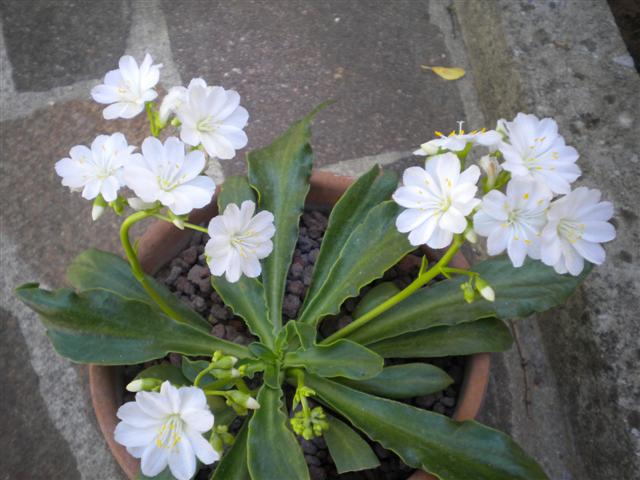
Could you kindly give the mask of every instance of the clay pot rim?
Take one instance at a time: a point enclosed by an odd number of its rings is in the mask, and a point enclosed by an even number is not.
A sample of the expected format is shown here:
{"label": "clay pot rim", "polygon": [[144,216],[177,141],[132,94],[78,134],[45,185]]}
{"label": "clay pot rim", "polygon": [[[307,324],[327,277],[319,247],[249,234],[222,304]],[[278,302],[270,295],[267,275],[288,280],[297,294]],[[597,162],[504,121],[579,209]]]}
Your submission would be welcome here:
{"label": "clay pot rim", "polygon": [[[139,472],[139,461],[131,456],[122,445],[115,442],[113,434],[118,421],[115,413],[121,404],[119,394],[124,388],[119,374],[120,367],[106,366],[91,364],[89,368],[89,382],[91,399],[99,426],[112,454],[128,478],[134,479]],[[174,228],[171,224],[158,220],[146,230],[139,243],[139,259],[144,270],[153,274],[178,254],[187,243],[191,232],[181,231]],[[453,418],[460,421],[474,419],[482,406],[488,382],[490,363],[490,355],[486,353],[470,355],[466,365],[459,399]],[[311,187],[307,200],[307,206],[332,205],[352,182],[351,178],[314,170],[310,179]],[[213,216],[217,210],[214,197],[210,205],[193,213],[190,219],[195,223],[199,223]],[[451,263],[460,268],[468,267],[468,262],[459,252]],[[431,480],[436,478],[417,470],[408,480]],[[428,256],[436,256],[437,252],[425,249]]]}

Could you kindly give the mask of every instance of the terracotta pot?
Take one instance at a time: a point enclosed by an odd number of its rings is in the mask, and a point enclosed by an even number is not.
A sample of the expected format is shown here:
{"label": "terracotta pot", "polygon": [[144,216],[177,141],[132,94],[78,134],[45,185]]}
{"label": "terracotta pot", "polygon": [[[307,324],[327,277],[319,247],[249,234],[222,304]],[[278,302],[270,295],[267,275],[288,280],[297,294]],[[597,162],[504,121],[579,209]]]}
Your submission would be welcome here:
{"label": "terracotta pot", "polygon": [[[90,391],[94,408],[99,425],[108,445],[117,461],[129,478],[134,479],[139,471],[139,461],[127,453],[124,447],[114,441],[113,436],[117,422],[116,411],[122,403],[122,395],[124,387],[120,368],[95,365],[89,365]],[[158,220],[150,226],[140,240],[139,247],[139,258],[142,266],[147,273],[154,274],[185,248],[189,241],[191,230],[179,231],[172,224]],[[454,415],[455,420],[472,420],[480,409],[485,393],[488,380],[490,361],[490,354],[477,354],[469,357],[467,364],[460,394]],[[314,170],[311,180],[311,189],[307,198],[307,206],[330,208],[350,184],[352,179]],[[194,223],[205,222],[218,212],[214,201],[209,206],[194,212],[189,219]],[[451,264],[458,268],[467,268],[469,265],[462,255],[458,253]],[[408,480],[437,480],[432,476],[417,470]],[[426,250],[427,254],[432,258],[437,256],[437,252]]]}

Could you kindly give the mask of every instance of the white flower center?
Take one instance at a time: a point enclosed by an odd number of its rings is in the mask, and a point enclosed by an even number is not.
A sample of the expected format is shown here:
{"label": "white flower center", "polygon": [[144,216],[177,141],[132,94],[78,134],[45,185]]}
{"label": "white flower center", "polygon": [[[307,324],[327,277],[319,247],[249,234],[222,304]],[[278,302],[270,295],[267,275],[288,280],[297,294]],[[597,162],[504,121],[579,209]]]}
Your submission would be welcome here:
{"label": "white flower center", "polygon": [[182,435],[183,423],[178,413],[167,417],[165,421],[160,428],[156,437],[155,443],[158,448],[173,450],[181,439]]}
{"label": "white flower center", "polygon": [[239,232],[230,236],[230,244],[238,251],[239,255],[243,258],[247,256],[247,250],[250,251],[254,249],[253,237],[255,236],[255,231],[250,230],[243,232]]}
{"label": "white flower center", "polygon": [[159,186],[163,191],[168,192],[172,190],[180,185],[184,182],[185,174],[178,176],[181,167],[177,164],[165,164],[161,169],[161,174],[157,176],[156,180]]}
{"label": "white flower center", "polygon": [[445,213],[450,207],[452,203],[450,196],[446,195],[448,196],[443,197],[439,204],[438,203],[438,207],[442,213]]}
{"label": "white flower center", "polygon": [[573,244],[582,238],[585,228],[584,224],[575,222],[570,220],[563,220],[559,222],[557,229],[558,235]]}
{"label": "white flower center", "polygon": [[214,122],[212,117],[209,116],[197,122],[196,128],[199,132],[208,133],[215,131],[218,128],[219,124],[218,122]]}

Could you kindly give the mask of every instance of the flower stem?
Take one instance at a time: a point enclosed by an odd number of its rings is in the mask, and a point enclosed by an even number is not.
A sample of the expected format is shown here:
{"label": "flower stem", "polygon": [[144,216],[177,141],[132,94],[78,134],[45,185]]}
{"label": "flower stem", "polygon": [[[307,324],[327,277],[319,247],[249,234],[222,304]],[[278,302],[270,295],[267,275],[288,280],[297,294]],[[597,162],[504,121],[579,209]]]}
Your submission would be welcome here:
{"label": "flower stem", "polygon": [[[198,231],[204,233],[208,234],[208,229],[205,227],[186,222],[183,222],[184,226],[190,229]],[[165,221],[170,223],[174,222],[167,216],[157,213],[156,213],[152,215],[154,216],[154,217]]]}
{"label": "flower stem", "polygon": [[[216,368],[216,363],[212,363],[209,365],[204,369],[199,372],[194,380],[193,386],[198,387],[200,382],[205,375],[212,370]],[[224,385],[219,385],[222,386]]]}
{"label": "flower stem", "polygon": [[123,221],[120,230],[120,239],[127,258],[131,267],[132,272],[134,276],[144,288],[149,295],[167,316],[175,320],[181,322],[180,316],[176,313],[154,289],[147,279],[143,270],[138,260],[136,253],[129,240],[129,230],[134,224],[144,219],[154,215],[152,211],[141,211],[132,214]]}
{"label": "flower stem", "polygon": [[159,133],[158,128],[157,130],[155,118],[153,110],[153,102],[146,102],[145,105],[146,110],[150,125],[150,128],[152,136],[157,137],[158,137]]}
{"label": "flower stem", "polygon": [[451,260],[463,243],[465,239],[460,235],[456,235],[451,246],[438,262],[430,269],[420,275],[410,284],[406,288],[344,327],[323,340],[320,344],[328,344],[344,337],[363,326],[387,310],[391,308],[414,293],[420,288],[436,277]]}

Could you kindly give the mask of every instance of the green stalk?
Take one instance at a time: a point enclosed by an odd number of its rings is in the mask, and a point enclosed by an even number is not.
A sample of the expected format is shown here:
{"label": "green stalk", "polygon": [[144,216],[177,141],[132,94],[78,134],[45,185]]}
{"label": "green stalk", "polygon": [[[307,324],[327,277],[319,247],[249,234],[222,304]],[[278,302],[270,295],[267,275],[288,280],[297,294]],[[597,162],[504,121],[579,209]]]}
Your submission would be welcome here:
{"label": "green stalk", "polygon": [[149,295],[167,316],[177,321],[182,322],[180,317],[164,300],[154,289],[148,281],[143,270],[138,260],[136,253],[129,240],[129,230],[134,224],[155,214],[150,211],[140,211],[133,214],[126,218],[122,224],[120,230],[120,239],[127,258],[131,267],[132,272],[134,276],[144,288]]}
{"label": "green stalk", "polygon": [[145,107],[149,121],[150,125],[150,129],[152,136],[157,137],[158,137],[159,133],[158,128],[157,130],[153,109],[153,102],[146,102]]}
{"label": "green stalk", "polygon": [[462,235],[456,235],[451,246],[439,261],[430,269],[420,275],[410,284],[406,288],[344,327],[323,340],[320,344],[328,344],[344,337],[363,326],[387,310],[391,308],[414,293],[419,289],[441,273],[442,269],[449,263],[464,241]]}
{"label": "green stalk", "polygon": [[[184,227],[201,232],[207,234],[208,234],[208,229],[205,227],[186,222],[183,222]],[[173,221],[170,217],[157,213],[156,212],[153,216],[156,218],[166,221],[166,222],[173,223]]]}

